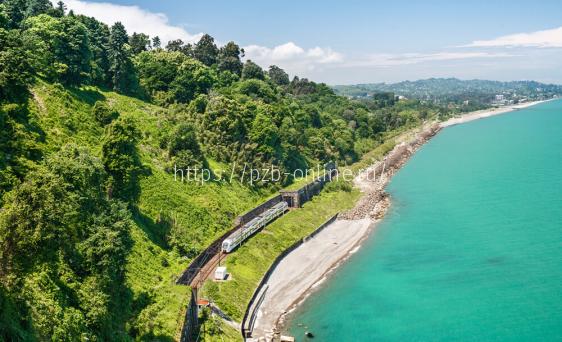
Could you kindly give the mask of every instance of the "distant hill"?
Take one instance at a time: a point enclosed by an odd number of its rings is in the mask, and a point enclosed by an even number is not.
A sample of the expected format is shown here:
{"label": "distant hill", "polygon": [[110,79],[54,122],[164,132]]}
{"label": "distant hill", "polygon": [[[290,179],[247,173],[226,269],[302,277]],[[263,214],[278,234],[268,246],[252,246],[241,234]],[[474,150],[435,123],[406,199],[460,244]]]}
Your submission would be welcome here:
{"label": "distant hill", "polygon": [[396,95],[423,100],[428,100],[438,103],[461,103],[465,101],[471,101],[483,104],[497,102],[503,102],[542,99],[562,94],[562,85],[546,84],[534,81],[517,81],[505,82],[485,80],[461,80],[454,78],[431,78],[422,80],[393,83],[380,83],[349,85],[339,85],[332,87],[338,94],[350,97],[367,97],[380,92],[392,92]]}

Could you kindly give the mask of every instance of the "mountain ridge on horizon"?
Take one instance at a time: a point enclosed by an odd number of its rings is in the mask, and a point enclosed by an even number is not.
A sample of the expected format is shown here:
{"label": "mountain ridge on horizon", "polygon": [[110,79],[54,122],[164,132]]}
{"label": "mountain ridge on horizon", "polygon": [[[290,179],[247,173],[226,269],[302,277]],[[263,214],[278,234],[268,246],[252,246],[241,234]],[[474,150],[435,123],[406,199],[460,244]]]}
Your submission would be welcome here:
{"label": "mountain ridge on horizon", "polygon": [[366,83],[351,85],[339,85],[331,86],[337,94],[352,97],[367,97],[379,92],[392,92],[399,96],[427,100],[435,100],[451,102],[475,101],[489,103],[495,100],[495,95],[502,95],[514,101],[541,99],[562,94],[562,85],[542,83],[537,81],[499,81],[475,79],[463,80],[456,78],[429,78],[412,81],[404,81],[393,83]]}

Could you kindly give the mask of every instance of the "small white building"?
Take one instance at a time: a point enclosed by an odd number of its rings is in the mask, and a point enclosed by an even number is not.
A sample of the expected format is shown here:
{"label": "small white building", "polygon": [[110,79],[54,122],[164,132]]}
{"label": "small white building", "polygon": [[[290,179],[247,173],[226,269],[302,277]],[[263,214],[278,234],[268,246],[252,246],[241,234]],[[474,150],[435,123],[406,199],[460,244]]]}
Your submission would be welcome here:
{"label": "small white building", "polygon": [[214,276],[215,278],[215,280],[223,280],[225,279],[227,275],[227,271],[226,267],[222,266],[220,266],[216,268]]}

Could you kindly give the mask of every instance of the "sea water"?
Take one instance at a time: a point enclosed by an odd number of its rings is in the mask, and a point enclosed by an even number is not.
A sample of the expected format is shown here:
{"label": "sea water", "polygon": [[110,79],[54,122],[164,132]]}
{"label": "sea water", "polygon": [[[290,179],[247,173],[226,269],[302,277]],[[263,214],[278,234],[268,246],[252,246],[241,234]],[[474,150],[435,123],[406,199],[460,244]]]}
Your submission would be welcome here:
{"label": "sea water", "polygon": [[392,205],[387,215],[356,254],[330,277],[328,281],[305,301],[290,318],[289,331],[299,341],[308,340],[304,336],[305,331],[312,332],[315,341],[562,341],[562,100],[544,103],[521,110],[444,129],[414,155],[392,180],[387,189],[391,195]]}

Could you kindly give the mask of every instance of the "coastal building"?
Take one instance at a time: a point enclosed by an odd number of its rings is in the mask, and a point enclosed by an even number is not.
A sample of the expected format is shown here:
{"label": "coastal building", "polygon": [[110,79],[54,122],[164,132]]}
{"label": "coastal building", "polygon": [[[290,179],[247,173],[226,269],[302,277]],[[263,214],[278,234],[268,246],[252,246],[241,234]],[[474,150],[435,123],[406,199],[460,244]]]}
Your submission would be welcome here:
{"label": "coastal building", "polygon": [[215,280],[225,280],[227,276],[227,270],[225,266],[220,266],[216,268],[214,276]]}

